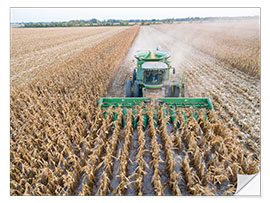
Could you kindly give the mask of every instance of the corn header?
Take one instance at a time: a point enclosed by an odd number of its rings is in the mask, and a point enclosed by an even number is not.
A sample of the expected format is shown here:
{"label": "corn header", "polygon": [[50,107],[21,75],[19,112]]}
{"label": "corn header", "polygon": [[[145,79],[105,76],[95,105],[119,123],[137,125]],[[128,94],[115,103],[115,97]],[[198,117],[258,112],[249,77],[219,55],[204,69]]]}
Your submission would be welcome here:
{"label": "corn header", "polygon": [[[209,98],[160,98],[154,101],[149,98],[100,98],[99,102],[99,106],[103,109],[105,109],[104,114],[106,117],[107,113],[106,109],[111,108],[115,109],[120,108],[124,116],[123,119],[123,128],[125,125],[125,117],[127,114],[128,110],[132,110],[133,120],[133,127],[135,130],[137,123],[137,115],[139,111],[138,109],[143,108],[144,120],[144,127],[146,127],[148,118],[147,113],[147,106],[152,106],[154,110],[153,116],[156,121],[157,119],[156,115],[159,108],[163,108],[164,117],[168,118],[168,122],[173,124],[180,110],[181,113],[184,117],[187,124],[187,117],[186,113],[189,113],[184,109],[192,109],[191,112],[194,118],[197,119],[199,116],[199,114],[203,114],[206,120],[209,111],[213,110],[212,104]],[[114,113],[114,121],[116,120],[118,115]]]}

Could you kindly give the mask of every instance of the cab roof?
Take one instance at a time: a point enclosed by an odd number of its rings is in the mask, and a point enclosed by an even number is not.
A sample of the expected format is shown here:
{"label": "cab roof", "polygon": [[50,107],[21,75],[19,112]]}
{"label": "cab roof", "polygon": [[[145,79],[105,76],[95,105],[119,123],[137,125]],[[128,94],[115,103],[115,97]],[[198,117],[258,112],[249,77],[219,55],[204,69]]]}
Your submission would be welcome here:
{"label": "cab roof", "polygon": [[145,50],[143,51],[137,51],[136,55],[135,53],[135,58],[142,61],[162,61],[168,59],[170,56],[169,52],[157,50]]}
{"label": "cab roof", "polygon": [[142,69],[153,70],[163,70],[168,68],[168,65],[166,63],[162,62],[147,62],[143,63],[141,67]]}

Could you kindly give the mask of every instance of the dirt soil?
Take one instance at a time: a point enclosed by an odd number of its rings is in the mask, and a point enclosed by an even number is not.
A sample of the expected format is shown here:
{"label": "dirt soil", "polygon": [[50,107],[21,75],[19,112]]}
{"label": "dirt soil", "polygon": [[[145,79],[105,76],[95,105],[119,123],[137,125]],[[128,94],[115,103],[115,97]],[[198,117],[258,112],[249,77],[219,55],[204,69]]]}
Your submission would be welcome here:
{"label": "dirt soil", "polygon": [[234,68],[230,64],[226,64],[212,56],[198,50],[182,41],[178,37],[167,32],[159,26],[142,26],[140,31],[137,37],[129,51],[108,93],[109,97],[125,97],[125,84],[127,80],[132,78],[133,71],[136,66],[136,62],[134,55],[137,50],[148,50],[155,49],[159,45],[162,49],[170,52],[171,56],[170,60],[172,65],[177,69],[175,76],[178,81],[181,70],[185,72],[188,78],[187,89],[187,97],[210,97],[220,118],[226,121],[228,126],[236,125],[245,137],[259,136],[260,132],[260,79],[251,76]]}

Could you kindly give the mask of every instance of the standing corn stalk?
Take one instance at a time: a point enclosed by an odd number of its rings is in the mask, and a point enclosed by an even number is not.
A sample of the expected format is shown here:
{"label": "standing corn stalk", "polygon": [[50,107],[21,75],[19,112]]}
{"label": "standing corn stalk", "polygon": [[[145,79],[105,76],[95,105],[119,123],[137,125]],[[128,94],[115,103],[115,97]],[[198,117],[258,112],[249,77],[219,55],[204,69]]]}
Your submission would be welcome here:
{"label": "standing corn stalk", "polygon": [[136,156],[136,161],[137,159],[138,166],[135,171],[136,175],[136,179],[138,195],[140,196],[143,195],[142,189],[143,187],[143,176],[145,173],[144,169],[146,165],[145,160],[144,162],[143,156],[145,148],[145,143],[146,143],[145,139],[144,128],[144,115],[143,108],[140,106],[138,110],[138,121],[137,125],[138,139],[138,143],[139,147],[138,148],[138,152]]}
{"label": "standing corn stalk", "polygon": [[[105,147],[108,142],[107,140],[109,128],[111,122],[112,116],[112,112],[113,111],[109,110],[108,118],[104,118],[104,116],[102,120],[102,125],[97,134],[98,134],[96,138],[95,139],[93,151],[91,155],[89,157],[86,162],[86,164],[81,170],[85,173],[84,180],[87,176],[88,183],[88,186],[93,189],[90,191],[94,191],[94,187],[96,179],[96,175],[95,175],[98,168],[101,157],[102,154]],[[95,128],[94,125],[93,128]]]}
{"label": "standing corn stalk", "polygon": [[161,182],[161,178],[159,172],[159,166],[160,158],[159,153],[160,155],[160,149],[157,141],[156,134],[154,115],[154,108],[152,103],[151,106],[148,107],[147,112],[148,117],[149,121],[149,134],[151,138],[151,150],[152,156],[153,158],[152,163],[154,170],[153,178],[152,179],[153,185],[156,195],[164,195],[164,190],[163,186]]}
{"label": "standing corn stalk", "polygon": [[125,118],[126,124],[124,130],[125,134],[124,145],[122,149],[121,148],[120,159],[120,167],[119,171],[120,183],[116,189],[115,188],[114,194],[120,195],[124,195],[125,193],[125,191],[130,183],[127,177],[127,168],[129,161],[129,150],[132,134],[132,111],[133,110],[129,109],[127,110],[127,114]]}
{"label": "standing corn stalk", "polygon": [[101,195],[107,195],[110,189],[110,179],[112,176],[113,159],[116,152],[117,146],[119,142],[121,130],[122,120],[123,114],[121,108],[119,108],[113,113],[116,113],[117,117],[113,124],[114,124],[114,128],[112,136],[110,139],[109,143],[106,146],[106,156],[103,157],[103,161],[102,163],[104,166],[104,171],[101,177],[100,184],[100,186],[98,194]]}
{"label": "standing corn stalk", "polygon": [[161,137],[163,141],[165,148],[165,156],[167,165],[167,170],[170,176],[170,186],[175,195],[180,195],[182,194],[179,188],[177,179],[180,174],[176,174],[175,170],[176,162],[175,158],[174,157],[174,153],[172,149],[173,147],[173,143],[171,137],[168,135],[167,130],[167,123],[169,118],[165,115],[164,114],[164,110],[165,112],[164,106],[160,108],[159,113],[159,118],[161,133]]}

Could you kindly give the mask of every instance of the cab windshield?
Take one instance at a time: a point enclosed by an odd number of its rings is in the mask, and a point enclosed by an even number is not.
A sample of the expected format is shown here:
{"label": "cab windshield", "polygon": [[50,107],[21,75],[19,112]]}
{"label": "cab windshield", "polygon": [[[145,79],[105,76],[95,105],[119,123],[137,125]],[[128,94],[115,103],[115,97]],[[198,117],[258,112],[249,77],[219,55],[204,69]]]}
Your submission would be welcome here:
{"label": "cab windshield", "polygon": [[163,71],[157,71],[149,70],[145,70],[144,73],[144,80],[146,84],[153,85],[157,85],[162,84],[163,76]]}

